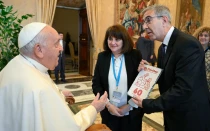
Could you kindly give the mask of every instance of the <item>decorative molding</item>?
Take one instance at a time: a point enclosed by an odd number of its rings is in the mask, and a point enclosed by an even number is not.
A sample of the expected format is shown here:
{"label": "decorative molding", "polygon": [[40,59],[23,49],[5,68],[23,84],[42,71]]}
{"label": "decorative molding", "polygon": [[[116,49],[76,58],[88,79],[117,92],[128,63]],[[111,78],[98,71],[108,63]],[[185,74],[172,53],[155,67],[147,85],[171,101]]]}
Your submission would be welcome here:
{"label": "decorative molding", "polygon": [[72,7],[62,6],[58,6],[58,5],[55,7],[60,8],[67,9],[78,10],[85,9],[87,7],[81,8]]}
{"label": "decorative molding", "polygon": [[80,8],[80,9],[86,6],[85,1],[86,0],[57,0],[57,4],[58,6],[71,7],[76,8]]}
{"label": "decorative molding", "polygon": [[120,0],[115,0],[115,12],[114,23],[116,24],[120,24],[119,21],[120,17],[119,19],[120,15],[120,7],[119,9],[120,4]]}

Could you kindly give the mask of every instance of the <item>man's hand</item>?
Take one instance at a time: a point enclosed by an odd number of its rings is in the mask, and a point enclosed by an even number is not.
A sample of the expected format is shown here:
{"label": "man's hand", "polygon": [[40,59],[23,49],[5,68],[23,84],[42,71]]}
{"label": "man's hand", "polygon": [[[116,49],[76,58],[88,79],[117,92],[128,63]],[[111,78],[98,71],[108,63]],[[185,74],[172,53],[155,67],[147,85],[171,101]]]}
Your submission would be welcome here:
{"label": "man's hand", "polygon": [[99,100],[99,98],[100,94],[98,92],[95,98],[92,102],[91,105],[94,106],[97,111],[98,112],[102,111],[104,109],[107,102],[108,101],[107,96],[108,96],[106,90],[105,92],[100,98]]}
{"label": "man's hand", "polygon": [[149,65],[149,63],[145,60],[142,59],[142,60],[139,65],[138,67],[138,71],[139,71],[143,70],[145,65]]}
{"label": "man's hand", "polygon": [[142,103],[143,100],[140,98],[136,96],[135,95],[132,99],[135,104],[142,108],[143,108]]}

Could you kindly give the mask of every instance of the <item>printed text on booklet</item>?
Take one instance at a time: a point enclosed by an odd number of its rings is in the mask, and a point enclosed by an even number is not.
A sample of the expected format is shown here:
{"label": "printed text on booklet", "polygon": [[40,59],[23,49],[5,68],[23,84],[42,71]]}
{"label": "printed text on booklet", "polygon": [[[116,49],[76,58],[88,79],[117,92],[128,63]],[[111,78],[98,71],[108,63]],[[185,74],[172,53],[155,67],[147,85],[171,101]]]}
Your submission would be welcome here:
{"label": "printed text on booklet", "polygon": [[153,87],[157,81],[162,71],[162,69],[155,67],[147,65],[145,65],[144,70],[141,70],[137,76],[131,87],[128,92],[128,96],[129,94],[132,98],[134,95],[143,99],[147,98],[150,92],[153,88]]}

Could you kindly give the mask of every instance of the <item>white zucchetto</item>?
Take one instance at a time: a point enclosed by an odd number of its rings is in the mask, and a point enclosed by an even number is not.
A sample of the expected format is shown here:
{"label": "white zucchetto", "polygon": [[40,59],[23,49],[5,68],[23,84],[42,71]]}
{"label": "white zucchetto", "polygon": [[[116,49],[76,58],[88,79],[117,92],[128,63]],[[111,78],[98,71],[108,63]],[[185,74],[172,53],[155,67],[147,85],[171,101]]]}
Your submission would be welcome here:
{"label": "white zucchetto", "polygon": [[47,24],[38,22],[33,22],[29,24],[28,24],[22,28],[19,34],[18,41],[18,47],[21,48],[26,45],[32,40],[34,39],[37,34],[39,34],[40,31],[46,26],[47,26]]}

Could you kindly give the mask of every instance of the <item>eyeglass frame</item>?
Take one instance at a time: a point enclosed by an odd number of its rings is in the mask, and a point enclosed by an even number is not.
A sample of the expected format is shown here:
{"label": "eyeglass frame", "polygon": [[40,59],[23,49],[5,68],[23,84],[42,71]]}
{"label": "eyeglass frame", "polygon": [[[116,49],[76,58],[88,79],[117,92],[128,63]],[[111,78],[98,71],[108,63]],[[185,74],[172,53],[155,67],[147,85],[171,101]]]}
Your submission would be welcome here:
{"label": "eyeglass frame", "polygon": [[157,17],[162,17],[164,16],[159,16],[155,15],[157,16],[148,16],[144,19],[143,20],[142,24],[143,26],[146,22],[147,25],[151,23],[152,19],[156,17],[159,18]]}

